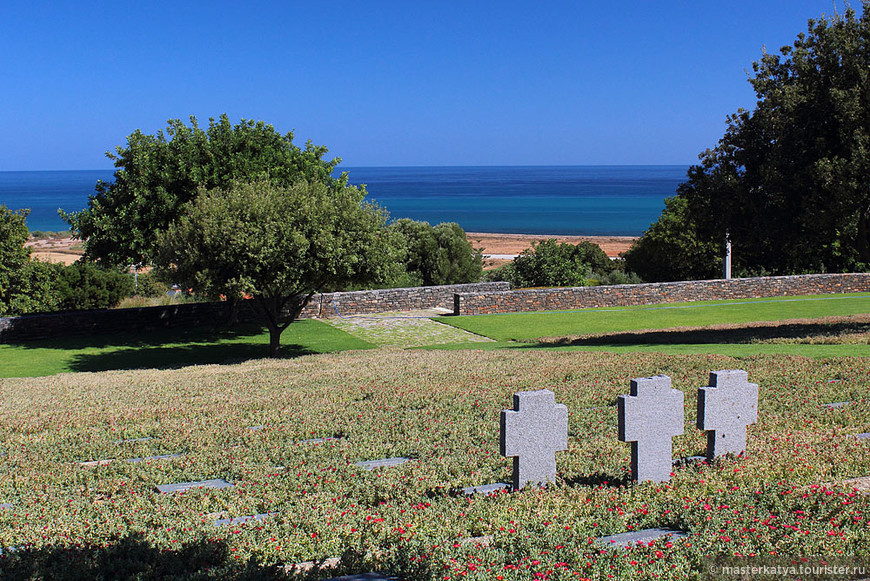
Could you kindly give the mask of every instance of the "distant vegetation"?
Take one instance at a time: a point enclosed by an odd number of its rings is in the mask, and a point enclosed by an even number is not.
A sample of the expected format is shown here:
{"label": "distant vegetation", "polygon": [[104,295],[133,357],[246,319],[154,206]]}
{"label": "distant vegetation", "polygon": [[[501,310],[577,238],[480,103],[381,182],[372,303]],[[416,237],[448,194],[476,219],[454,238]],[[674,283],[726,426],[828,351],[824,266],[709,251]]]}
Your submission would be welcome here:
{"label": "distant vegetation", "polygon": [[30,230],[30,238],[36,240],[41,240],[63,238],[67,238],[71,236],[72,232],[68,230],[66,231],[52,231]]}
{"label": "distant vegetation", "polygon": [[108,270],[96,265],[77,262],[69,266],[31,260],[30,249],[24,246],[29,236],[25,222],[27,211],[12,211],[0,204],[0,316],[67,310],[110,308],[116,306],[126,297],[134,293],[134,283],[131,276],[115,270]]}
{"label": "distant vegetation", "polygon": [[599,246],[591,242],[584,241],[577,244],[559,243],[554,239],[548,239],[534,244],[510,263],[485,275],[487,281],[509,281],[514,288],[575,286],[586,286],[598,284],[627,284],[640,282],[640,278],[636,275],[624,272],[622,261],[610,259]]}
{"label": "distant vegetation", "polygon": [[396,241],[403,256],[405,278],[390,286],[425,286],[455,284],[480,281],[482,273],[482,253],[471,246],[467,239],[465,231],[456,223],[443,223],[433,226],[426,222],[400,219],[392,223],[389,229],[398,235]]}

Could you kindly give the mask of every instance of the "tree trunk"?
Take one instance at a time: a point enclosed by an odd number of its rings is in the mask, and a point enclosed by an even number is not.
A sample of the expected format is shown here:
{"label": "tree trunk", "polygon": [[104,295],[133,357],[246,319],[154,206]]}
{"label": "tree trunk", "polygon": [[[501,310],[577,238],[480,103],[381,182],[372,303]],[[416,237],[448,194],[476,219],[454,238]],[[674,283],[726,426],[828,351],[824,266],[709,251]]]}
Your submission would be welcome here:
{"label": "tree trunk", "polygon": [[270,339],[269,352],[269,358],[275,358],[278,356],[278,352],[280,348],[280,337],[282,333],[283,329],[270,325],[269,326]]}
{"label": "tree trunk", "polygon": [[[311,292],[306,295],[295,295],[281,298],[277,297],[255,297],[252,305],[266,324],[270,335],[269,358],[277,358],[280,347],[280,337],[284,330],[296,319],[315,293]],[[282,313],[289,302],[289,309],[287,310],[285,323],[280,323]]]}

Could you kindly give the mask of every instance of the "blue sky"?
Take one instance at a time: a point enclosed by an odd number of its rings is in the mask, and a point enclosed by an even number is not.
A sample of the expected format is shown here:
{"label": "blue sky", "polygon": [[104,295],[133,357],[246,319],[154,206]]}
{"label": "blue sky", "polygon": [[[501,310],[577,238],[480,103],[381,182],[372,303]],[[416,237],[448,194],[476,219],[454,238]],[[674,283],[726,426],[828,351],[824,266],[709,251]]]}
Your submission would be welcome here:
{"label": "blue sky", "polygon": [[103,153],[123,143],[134,129],[153,134],[171,118],[199,117],[201,123],[226,112],[234,122],[242,118],[264,120],[283,132],[293,130],[299,145],[307,140],[326,145],[345,167],[396,165],[550,165],[691,164],[723,135],[726,115],[755,102],[746,74],[765,46],[772,52],[806,30],[807,20],[835,10],[831,0],[613,2],[411,1],[252,2],[80,2],[32,0],[0,3],[0,128],[0,170],[91,169],[112,168]]}

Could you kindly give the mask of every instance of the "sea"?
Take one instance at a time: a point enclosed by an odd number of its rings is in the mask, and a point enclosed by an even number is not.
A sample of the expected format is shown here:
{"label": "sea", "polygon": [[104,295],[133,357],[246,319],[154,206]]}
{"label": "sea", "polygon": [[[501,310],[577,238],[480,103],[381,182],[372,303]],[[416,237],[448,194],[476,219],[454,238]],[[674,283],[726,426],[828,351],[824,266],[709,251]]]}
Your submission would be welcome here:
{"label": "sea", "polygon": [[[679,184],[685,181],[688,166],[462,166],[458,167],[356,167],[338,168],[337,173],[348,172],[350,184],[367,186],[368,198],[386,209],[392,219],[409,218],[433,223],[456,222],[469,232],[569,235],[641,235],[663,210],[665,198],[674,195]],[[59,216],[58,210],[77,211],[85,208],[98,180],[113,181],[113,170],[78,170],[74,171],[0,171],[0,203],[13,210],[30,208],[27,223],[31,231],[61,231],[69,228]]]}

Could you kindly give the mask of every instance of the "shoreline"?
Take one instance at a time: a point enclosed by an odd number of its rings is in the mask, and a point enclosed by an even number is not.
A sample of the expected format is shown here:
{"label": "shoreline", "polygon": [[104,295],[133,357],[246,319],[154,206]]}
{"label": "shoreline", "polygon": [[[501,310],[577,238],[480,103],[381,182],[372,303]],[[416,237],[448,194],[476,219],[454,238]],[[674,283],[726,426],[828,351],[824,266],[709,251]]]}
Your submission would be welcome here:
{"label": "shoreline", "polygon": [[618,257],[620,253],[627,251],[640,236],[600,235],[566,235],[544,234],[515,234],[467,232],[466,237],[474,248],[483,248],[484,254],[499,255],[516,255],[531,247],[533,242],[538,242],[549,239],[554,239],[558,242],[574,244],[585,241],[592,242],[600,246],[609,257],[614,258]]}
{"label": "shoreline", "polygon": [[[610,258],[617,258],[621,252],[627,251],[639,236],[603,236],[522,234],[467,232],[465,236],[474,249],[482,248],[485,255],[498,255],[500,258],[485,258],[486,268],[499,266],[508,262],[516,255],[531,247],[533,242],[538,242],[549,239],[554,239],[558,242],[576,244],[583,241],[589,241],[599,245]],[[67,237],[62,238],[36,239],[28,240],[24,245],[30,248],[32,257],[49,262],[63,262],[68,264],[78,259],[82,255],[81,241]]]}

